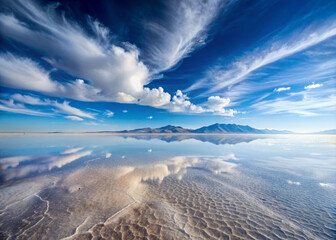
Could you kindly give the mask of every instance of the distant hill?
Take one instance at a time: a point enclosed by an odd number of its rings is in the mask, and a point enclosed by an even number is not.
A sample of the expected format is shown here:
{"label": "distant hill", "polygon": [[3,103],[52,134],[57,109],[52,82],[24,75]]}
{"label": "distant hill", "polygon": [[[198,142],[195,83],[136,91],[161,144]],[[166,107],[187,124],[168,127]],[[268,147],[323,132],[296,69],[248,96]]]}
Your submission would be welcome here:
{"label": "distant hill", "polygon": [[327,130],[319,132],[313,133],[316,134],[336,134],[336,129],[330,129],[332,130]]}
{"label": "distant hill", "polygon": [[186,129],[182,127],[169,125],[159,128],[151,129],[153,128],[143,128],[131,130],[118,131],[117,133],[173,133],[190,133],[211,134],[216,133],[220,134],[231,133],[238,134],[236,133],[249,134],[287,134],[292,132],[287,131],[283,131],[264,129],[259,129],[253,128],[247,125],[246,126],[233,124],[221,124],[217,123],[212,125],[199,128],[194,130],[190,129]]}
{"label": "distant hill", "polygon": [[185,129],[179,126],[176,126],[168,125],[163,127],[154,129],[150,128],[143,128],[131,130],[126,130],[120,132],[122,133],[189,133],[193,130],[187,129]]}
{"label": "distant hill", "polygon": [[217,123],[209,126],[205,126],[198,129],[192,131],[192,132],[197,133],[259,133],[257,134],[263,133],[263,131],[258,129],[253,128],[249,126],[245,126],[233,124],[219,124]]}

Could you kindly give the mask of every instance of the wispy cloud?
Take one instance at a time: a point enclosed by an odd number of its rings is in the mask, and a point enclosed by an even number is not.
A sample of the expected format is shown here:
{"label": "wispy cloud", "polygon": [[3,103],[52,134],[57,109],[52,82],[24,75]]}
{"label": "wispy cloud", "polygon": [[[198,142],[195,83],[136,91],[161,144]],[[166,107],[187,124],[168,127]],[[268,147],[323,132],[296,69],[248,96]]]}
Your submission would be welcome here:
{"label": "wispy cloud", "polygon": [[[80,110],[80,109],[70,106],[70,102],[64,101],[61,103],[54,100],[48,99],[42,99],[38,97],[27,95],[18,94],[14,94],[9,96],[9,100],[0,100],[0,110],[5,111],[31,115],[42,116],[52,116],[56,113],[60,113],[68,115],[71,115],[66,118],[73,120],[83,120],[81,117],[92,119],[96,119],[95,118],[94,114]],[[35,106],[42,106],[44,107],[37,110],[27,108],[24,104]],[[47,110],[50,112],[45,112],[45,107],[52,108]]]}
{"label": "wispy cloud", "polygon": [[65,118],[75,121],[83,121],[83,119],[79,117],[75,116],[65,116]]}
{"label": "wispy cloud", "polygon": [[324,188],[334,188],[335,186],[335,184],[331,183],[319,183],[320,186]]}
{"label": "wispy cloud", "polygon": [[301,183],[297,181],[287,180],[287,183],[293,185],[299,185],[297,186],[301,185]]}
{"label": "wispy cloud", "polygon": [[91,119],[95,119],[95,118],[92,113],[85,112],[77,108],[73,107],[69,105],[69,102],[65,101],[63,103],[59,103],[56,101],[55,101],[51,103],[51,106],[53,106],[57,108],[57,110],[65,114],[74,115],[81,117],[83,117]]}
{"label": "wispy cloud", "polygon": [[313,82],[312,84],[304,87],[304,89],[311,89],[318,88],[323,86],[323,84],[316,84]]}
{"label": "wispy cloud", "polygon": [[261,113],[268,114],[276,114],[287,113],[300,115],[305,116],[316,116],[322,114],[328,114],[333,113],[336,109],[336,95],[332,93],[323,93],[327,96],[314,95],[313,95],[304,91],[300,92],[294,93],[289,96],[279,98],[270,100],[264,100],[250,106]]}
{"label": "wispy cloud", "polygon": [[189,91],[200,88],[204,88],[208,89],[205,94],[207,94],[219,91],[227,87],[230,87],[244,80],[253,72],[271,63],[275,62],[318,44],[325,40],[330,38],[336,35],[336,22],[329,22],[316,26],[309,26],[301,32],[293,32],[290,38],[286,37],[285,39],[281,36],[277,36],[278,38],[282,38],[282,40],[278,40],[254,50],[237,60],[228,65],[217,64],[209,69],[206,73],[204,78],[197,82],[187,89]]}
{"label": "wispy cloud", "polygon": [[4,111],[9,112],[23,114],[37,116],[52,116],[55,114],[51,113],[47,113],[36,110],[26,108],[23,104],[18,103],[14,103],[13,99],[9,99],[11,100],[0,100],[0,111]]}
{"label": "wispy cloud", "polygon": [[277,92],[288,91],[292,88],[290,87],[281,87],[279,88],[275,88],[274,91]]}
{"label": "wispy cloud", "polygon": [[111,110],[106,110],[104,114],[108,117],[113,117],[114,116],[114,112],[110,111]]}
{"label": "wispy cloud", "polygon": [[145,48],[145,60],[155,72],[160,72],[172,68],[180,61],[187,56],[193,51],[206,43],[210,26],[219,13],[222,14],[229,9],[233,1],[222,1],[216,0],[210,1],[192,0],[181,1],[177,0],[166,1],[164,7],[166,18],[155,21],[145,21],[144,24],[149,44]]}

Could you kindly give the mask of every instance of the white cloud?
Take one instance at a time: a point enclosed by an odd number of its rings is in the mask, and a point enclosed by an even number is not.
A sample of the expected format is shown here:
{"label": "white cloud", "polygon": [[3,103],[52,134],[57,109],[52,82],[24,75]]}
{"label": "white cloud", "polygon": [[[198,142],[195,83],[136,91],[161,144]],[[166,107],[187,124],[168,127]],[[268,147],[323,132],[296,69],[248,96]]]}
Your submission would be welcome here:
{"label": "white cloud", "polygon": [[65,118],[75,121],[83,121],[83,119],[79,117],[75,116],[65,116]]}
{"label": "white cloud", "polygon": [[[52,154],[44,155],[32,155],[12,157],[4,158],[0,158],[0,164],[3,165],[6,171],[4,176],[6,180],[23,177],[25,177],[32,173],[49,171],[54,168],[61,168],[66,165],[78,159],[83,157],[88,156],[93,152],[91,151],[77,151],[71,152],[70,148],[68,153],[65,151],[62,153],[51,155]],[[23,162],[27,162],[30,164],[19,164]]]}
{"label": "white cloud", "polygon": [[109,117],[113,117],[114,116],[114,112],[110,111],[111,110],[106,110],[105,113],[106,116]]}
{"label": "white cloud", "polygon": [[330,183],[319,183],[320,186],[326,188],[333,188],[336,186],[334,184]]}
{"label": "white cloud", "polygon": [[279,88],[275,88],[274,90],[275,92],[288,91],[292,88],[290,87],[281,87]]}
{"label": "white cloud", "polygon": [[87,112],[85,112],[77,108],[75,108],[69,105],[69,102],[65,101],[63,103],[59,103],[56,101],[55,101],[50,105],[56,107],[59,111],[65,114],[74,115],[87,118],[94,119],[96,118],[91,114]]}
{"label": "white cloud", "polygon": [[21,102],[26,104],[35,105],[49,105],[50,103],[50,101],[49,100],[45,101],[47,100],[42,101],[40,98],[31,96],[30,95],[14,94],[12,96],[11,94],[11,99],[15,100],[17,102]]}
{"label": "white cloud", "polygon": [[149,119],[150,119],[154,118],[151,116],[146,117]]}
{"label": "white cloud", "polygon": [[[87,26],[91,28],[93,35],[90,34],[76,23],[56,14],[55,10],[50,8],[45,9],[30,1],[15,1],[8,4],[14,14],[0,14],[1,34],[5,37],[12,39],[29,47],[44,55],[44,59],[57,69],[61,69],[80,79],[63,84],[50,80],[48,71],[44,70],[34,62],[25,58],[13,57],[13,55],[1,55],[2,84],[6,84],[10,87],[33,90],[50,94],[56,96],[95,101],[100,100],[122,102],[132,102],[144,92],[143,86],[149,83],[149,72],[147,68],[139,59],[139,52],[136,47],[128,43],[122,43],[119,47],[111,42],[110,31],[97,21],[89,18]],[[86,79],[87,83],[82,80]]]}
{"label": "white cloud", "polygon": [[287,183],[293,185],[301,185],[301,183],[297,181],[287,180]]}
{"label": "white cloud", "polygon": [[191,103],[188,99],[187,95],[183,94],[181,90],[177,90],[176,94],[173,98],[171,102],[165,106],[163,107],[165,108],[169,111],[172,112],[176,112],[195,113],[202,113],[206,111],[201,107]]}
{"label": "white cloud", "polygon": [[325,92],[324,96],[316,96],[306,93],[306,91],[295,93],[289,96],[271,100],[264,100],[252,105],[252,107],[261,112],[267,114],[290,113],[305,116],[316,116],[323,112],[334,112],[336,109],[336,95],[334,94],[329,95]]}
{"label": "white cloud", "polygon": [[146,22],[145,27],[151,39],[155,35],[155,41],[149,41],[148,49],[144,49],[146,62],[151,65],[151,73],[139,58],[139,51],[136,46],[126,43],[115,44],[109,30],[96,20],[89,17],[87,21],[88,31],[75,22],[67,20],[64,15],[60,16],[56,11],[54,6],[42,7],[32,1],[19,0],[7,3],[12,14],[0,13],[0,27],[2,36],[16,41],[36,51],[43,56],[43,60],[48,62],[56,69],[62,70],[78,78],[64,82],[58,82],[51,79],[49,71],[41,67],[36,61],[11,54],[0,54],[0,61],[1,85],[8,87],[35,91],[59,97],[64,97],[82,101],[108,101],[124,103],[133,103],[161,108],[170,102],[171,96],[160,88],[149,89],[144,87],[151,81],[151,76],[172,67],[198,47],[204,44],[209,26],[221,9],[222,2],[218,0],[214,1],[177,1],[173,4],[167,3],[169,21],[157,22]]}
{"label": "white cloud", "polygon": [[51,113],[47,113],[36,110],[26,108],[23,104],[18,103],[14,103],[13,99],[9,99],[11,100],[0,100],[0,111],[4,111],[9,112],[23,114],[37,116],[52,116],[55,115]]}
{"label": "white cloud", "polygon": [[[249,53],[227,66],[222,66],[222,64],[218,64],[209,69],[206,74],[205,77],[188,88],[188,91],[200,88],[204,88],[208,89],[205,94],[216,92],[226,87],[230,87],[246,79],[250,73],[264,66],[282,59],[308,48],[317,44],[336,35],[336,22],[327,22],[317,27],[313,30],[313,26],[309,26],[304,29],[300,33],[296,32],[293,33],[291,38],[274,42],[263,48],[259,48]],[[275,36],[278,38],[281,36]]]}
{"label": "white cloud", "polygon": [[165,92],[164,91],[162,87],[160,87],[157,89],[153,88],[155,89],[144,88],[144,91],[140,99],[139,103],[143,105],[147,105],[156,107],[160,107],[169,103],[171,98],[170,94]]}
{"label": "white cloud", "polygon": [[144,23],[145,31],[149,44],[145,48],[145,60],[154,70],[156,72],[167,70],[175,66],[180,61],[187,56],[193,51],[206,43],[208,29],[213,21],[219,13],[223,14],[229,8],[231,1],[226,1],[226,2],[218,0],[207,1],[197,0],[189,0],[183,1],[175,0],[173,1],[165,1],[164,9],[166,13],[163,18],[156,21],[147,21]]}
{"label": "white cloud", "polygon": [[[148,36],[155,36],[155,41],[150,41],[149,47],[143,50],[146,61],[150,66],[151,71],[139,58],[139,51],[136,46],[126,42],[115,44],[109,30],[96,20],[89,17],[87,21],[88,30],[58,14],[53,6],[42,7],[32,1],[19,0],[7,3],[12,13],[0,13],[0,30],[3,37],[14,40],[34,50],[44,56],[42,61],[47,61],[55,70],[62,70],[77,78],[73,80],[69,79],[63,82],[54,81],[50,76],[51,71],[44,68],[39,64],[31,59],[7,53],[0,54],[0,85],[8,87],[36,91],[53,96],[69,98],[82,101],[108,101],[124,103],[132,103],[166,109],[170,111],[196,113],[210,112],[222,115],[232,115],[233,112],[222,110],[218,111],[208,107],[193,104],[181,93],[176,94],[173,98],[160,87],[151,89],[145,87],[158,72],[171,68],[195,49],[205,43],[210,25],[224,5],[222,1],[177,1],[172,4],[167,2],[168,17],[167,21],[160,22],[146,22],[145,27],[148,31]],[[37,99],[24,99],[18,95],[15,99],[33,105],[50,105],[56,107],[58,111],[71,115],[94,119],[94,115],[69,106],[69,102],[33,102]],[[227,1],[227,7],[232,1]]]}
{"label": "white cloud", "polygon": [[[70,115],[67,119],[76,120],[84,120],[79,117],[83,117],[91,119],[95,119],[94,115],[88,112],[83,111],[77,108],[70,106],[69,102],[65,101],[62,103],[53,100],[47,99],[42,99],[38,97],[34,97],[29,95],[15,94],[11,95],[9,100],[0,100],[0,110],[24,114],[40,116],[51,116],[56,114],[43,112],[42,109],[37,110],[29,109],[23,104],[25,104],[41,106],[45,107],[49,106],[50,107],[54,107],[53,112],[58,112],[64,114]],[[15,103],[14,100],[17,102],[22,102],[20,103]],[[76,117],[71,115],[76,115]]]}
{"label": "white cloud", "polygon": [[129,112],[126,110],[121,111],[124,113],[125,113]]}
{"label": "white cloud", "polygon": [[68,149],[62,152],[62,154],[68,154],[75,153],[83,149],[84,148],[70,148],[72,149]]}
{"label": "white cloud", "polygon": [[181,90],[178,90],[170,103],[162,107],[164,108],[171,112],[175,112],[194,113],[192,114],[199,113],[211,113],[215,115],[228,116],[234,116],[234,114],[238,112],[237,111],[232,109],[225,109],[226,105],[227,107],[230,102],[230,98],[224,98],[217,96],[210,96],[207,100],[207,101],[199,105],[194,104],[190,102],[188,97],[186,96],[188,95],[183,94]]}
{"label": "white cloud", "polygon": [[[30,58],[19,57],[9,53],[6,54],[2,53],[0,55],[0,85],[13,88],[18,88],[27,90],[31,90],[46,93],[52,93],[60,90],[60,84],[51,80],[47,71],[46,71],[35,62],[29,59]],[[1,14],[0,16],[0,23],[1,21]]]}
{"label": "white cloud", "polygon": [[304,87],[304,89],[311,89],[318,88],[323,86],[323,84],[316,84],[313,82],[312,84]]}
{"label": "white cloud", "polygon": [[230,103],[230,99],[228,98],[223,98],[219,96],[210,96],[207,101],[207,102],[203,104],[206,110],[204,111],[209,112],[210,112],[216,115],[226,116],[230,116],[233,117],[236,112],[237,114],[237,111],[232,109],[225,109],[229,104]]}

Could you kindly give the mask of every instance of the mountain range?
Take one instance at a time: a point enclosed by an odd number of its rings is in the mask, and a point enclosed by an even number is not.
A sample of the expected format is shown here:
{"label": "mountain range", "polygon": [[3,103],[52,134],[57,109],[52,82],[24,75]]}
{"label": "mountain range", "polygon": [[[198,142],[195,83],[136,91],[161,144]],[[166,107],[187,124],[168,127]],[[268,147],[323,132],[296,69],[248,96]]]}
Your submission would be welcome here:
{"label": "mountain range", "polygon": [[238,134],[236,133],[245,134],[288,134],[293,132],[287,131],[282,131],[266,129],[259,129],[253,128],[247,125],[225,124],[221,124],[217,123],[212,125],[206,126],[196,129],[186,129],[182,127],[169,125],[159,128],[141,128],[132,130],[114,131],[116,133],[134,133],[138,134],[145,133],[157,133],[164,134],[179,133],[183,134],[183,133],[206,134]]}

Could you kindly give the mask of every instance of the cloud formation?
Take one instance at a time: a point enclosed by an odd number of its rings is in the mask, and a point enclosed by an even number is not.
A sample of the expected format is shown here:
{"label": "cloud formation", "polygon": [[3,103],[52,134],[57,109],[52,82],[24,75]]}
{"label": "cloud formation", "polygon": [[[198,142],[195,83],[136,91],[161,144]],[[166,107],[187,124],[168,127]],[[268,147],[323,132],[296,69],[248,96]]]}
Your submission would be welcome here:
{"label": "cloud formation", "polygon": [[[12,94],[14,95],[9,96],[9,100],[0,100],[0,110],[10,112],[39,116],[53,116],[57,113],[65,114],[68,119],[82,121],[82,117],[90,119],[95,119],[94,114],[80,110],[80,109],[70,106],[70,103],[68,101],[64,101],[61,103],[57,101],[49,99],[41,99],[41,98],[28,95],[16,94]],[[44,111],[41,108],[37,110],[28,108],[25,104],[31,105],[32,106],[36,106],[51,107],[52,112],[48,112]]]}
{"label": "cloud formation", "polygon": [[83,121],[83,119],[79,117],[75,116],[65,116],[65,118],[75,121]]}
{"label": "cloud formation", "polygon": [[[286,39],[275,41],[270,44],[266,45],[262,48],[257,48],[244,56],[228,65],[223,65],[219,63],[210,68],[206,73],[204,78],[190,86],[187,90],[189,91],[206,87],[207,91],[204,93],[207,94],[217,92],[227,87],[231,87],[234,85],[239,83],[247,78],[249,74],[269,64],[280,60],[320,43],[336,35],[336,22],[329,22],[322,24],[318,27],[309,26],[304,29],[300,33],[294,32],[291,37]],[[279,38],[282,36],[276,36]]]}
{"label": "cloud formation", "polygon": [[[87,19],[87,30],[74,21],[60,15],[57,11],[57,5],[42,7],[32,1],[19,0],[7,3],[11,13],[0,13],[0,21],[1,33],[5,38],[13,40],[31,49],[44,56],[41,60],[46,62],[52,66],[53,70],[48,70],[35,60],[10,53],[0,53],[0,84],[7,87],[34,91],[57,97],[63,97],[83,101],[104,101],[124,103],[132,103],[166,109],[175,112],[182,112],[186,110],[193,113],[212,112],[226,115],[225,111],[206,111],[200,106],[196,106],[179,94],[173,97],[161,87],[151,89],[145,86],[150,83],[152,76],[160,72],[171,68],[197,48],[205,43],[208,28],[224,4],[220,1],[178,1],[174,4],[167,3],[169,21],[159,22],[146,22],[145,27],[155,40],[148,49],[144,50],[146,62],[150,65],[150,70],[140,59],[140,52],[136,46],[126,42],[115,43],[109,29],[96,20],[89,17]],[[64,113],[93,119],[92,115],[72,109],[67,102],[56,103],[51,104]],[[70,79],[60,82],[51,78],[51,71],[56,70],[64,71],[78,79]],[[226,1],[228,6],[230,1]]]}
{"label": "cloud formation", "polygon": [[234,116],[234,114],[239,113],[235,110],[231,109],[226,109],[230,102],[230,98],[224,98],[217,96],[211,96],[203,103],[199,105],[194,104],[190,102],[188,96],[184,94],[179,89],[173,97],[171,102],[163,107],[167,109],[168,111],[173,112],[196,113],[200,114],[201,113],[211,113],[215,115],[226,116]]}
{"label": "cloud formation", "polygon": [[279,114],[284,113],[297,114],[303,116],[316,116],[321,114],[321,112],[334,112],[336,109],[336,96],[334,93],[326,92],[324,93],[325,97],[320,97],[320,94],[316,95],[316,96],[311,94],[306,91],[294,93],[292,95],[280,98],[269,100],[263,100],[256,103],[251,107],[265,114]]}
{"label": "cloud formation", "polygon": [[323,86],[323,84],[316,84],[313,82],[312,84],[304,87],[304,89],[311,89],[318,88]]}
{"label": "cloud formation", "polygon": [[277,92],[288,91],[292,88],[290,87],[281,87],[279,88],[275,88],[274,91]]}
{"label": "cloud formation", "polygon": [[221,11],[221,15],[228,9],[233,1],[226,1],[214,0],[210,1],[196,0],[188,0],[184,1],[174,0],[172,1],[166,1],[164,6],[166,12],[165,14],[166,18],[155,21],[146,21],[144,25],[147,35],[148,40],[151,44],[147,44],[145,51],[145,60],[156,73],[170,69],[196,49],[205,44],[208,36],[208,30],[211,24]]}
{"label": "cloud formation", "polygon": [[106,116],[109,117],[113,117],[114,116],[114,112],[110,111],[111,110],[106,110],[105,113]]}
{"label": "cloud formation", "polygon": [[23,105],[25,104],[15,103],[13,99],[8,99],[10,100],[0,100],[0,111],[4,111],[9,112],[23,114],[35,116],[51,116],[55,115],[51,113],[47,113],[36,110],[25,108],[27,107]]}

